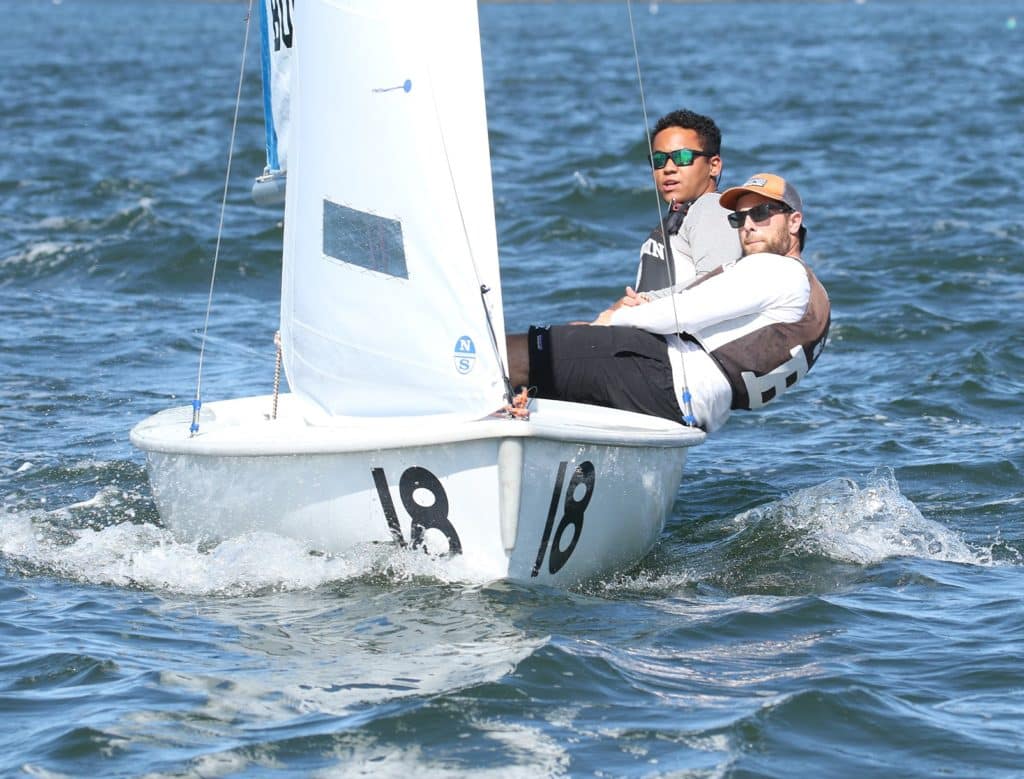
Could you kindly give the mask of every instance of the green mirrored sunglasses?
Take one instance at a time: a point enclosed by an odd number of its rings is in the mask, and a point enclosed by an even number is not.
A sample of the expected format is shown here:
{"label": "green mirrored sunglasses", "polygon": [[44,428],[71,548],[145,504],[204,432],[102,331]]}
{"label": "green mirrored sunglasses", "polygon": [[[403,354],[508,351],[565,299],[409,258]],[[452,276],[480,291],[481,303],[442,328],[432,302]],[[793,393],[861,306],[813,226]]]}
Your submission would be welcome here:
{"label": "green mirrored sunglasses", "polygon": [[713,153],[685,148],[681,148],[669,152],[655,151],[648,156],[651,164],[654,169],[660,169],[664,168],[670,158],[676,166],[683,167],[689,166],[693,164],[695,158],[699,156],[710,157],[716,156]]}

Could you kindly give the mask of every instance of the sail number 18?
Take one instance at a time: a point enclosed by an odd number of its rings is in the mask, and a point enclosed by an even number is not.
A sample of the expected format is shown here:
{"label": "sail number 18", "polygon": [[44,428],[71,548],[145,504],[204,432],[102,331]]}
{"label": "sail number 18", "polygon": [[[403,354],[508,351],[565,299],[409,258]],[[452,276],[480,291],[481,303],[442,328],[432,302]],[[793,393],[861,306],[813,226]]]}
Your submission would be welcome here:
{"label": "sail number 18", "polygon": [[[425,468],[416,466],[405,469],[399,480],[399,492],[403,505],[411,520],[409,542],[404,537],[385,472],[379,466],[371,471],[383,512],[393,539],[400,545],[418,548],[424,545],[424,532],[429,529],[437,530],[447,538],[449,554],[462,554],[462,547],[460,539],[448,516],[449,502],[444,487],[435,474]],[[548,560],[547,570],[554,575],[568,562],[581,536],[585,512],[593,493],[595,481],[595,468],[591,461],[583,461],[575,469],[563,493],[568,462],[563,460],[558,467],[546,521],[530,577],[538,576],[546,555]],[[426,504],[417,501],[413,495],[422,490],[430,494],[431,502]],[[561,499],[562,513],[557,525],[555,520]],[[571,531],[571,537],[566,544],[564,535]]]}
{"label": "sail number 18", "polygon": [[[552,538],[552,531],[568,463],[563,460],[559,465],[547,518],[531,577],[538,576],[550,540],[550,553],[548,557],[548,570],[550,574],[555,574],[563,567],[573,553],[582,532],[585,511],[591,499],[595,481],[595,469],[591,461],[584,461],[577,466],[564,493],[563,513]],[[572,536],[568,544],[563,546],[563,535],[571,526]],[[584,489],[581,496],[577,497],[576,492],[581,485]]]}

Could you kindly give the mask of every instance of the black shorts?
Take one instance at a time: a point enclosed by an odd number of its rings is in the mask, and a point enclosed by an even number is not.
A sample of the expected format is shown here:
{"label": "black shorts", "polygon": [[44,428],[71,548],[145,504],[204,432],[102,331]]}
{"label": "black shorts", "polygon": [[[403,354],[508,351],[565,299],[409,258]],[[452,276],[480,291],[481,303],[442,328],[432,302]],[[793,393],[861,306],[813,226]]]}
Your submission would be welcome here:
{"label": "black shorts", "polygon": [[528,334],[529,354],[529,382],[538,397],[592,404],[657,416],[682,424],[683,413],[676,398],[666,342],[664,337],[635,328],[580,325],[531,327]]}

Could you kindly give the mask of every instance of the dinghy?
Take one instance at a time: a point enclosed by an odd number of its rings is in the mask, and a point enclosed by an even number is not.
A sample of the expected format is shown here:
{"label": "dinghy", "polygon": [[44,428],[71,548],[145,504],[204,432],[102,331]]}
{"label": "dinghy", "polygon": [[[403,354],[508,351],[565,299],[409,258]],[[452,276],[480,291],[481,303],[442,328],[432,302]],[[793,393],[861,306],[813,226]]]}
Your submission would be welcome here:
{"label": "dinghy", "polygon": [[131,442],[145,452],[154,500],[164,524],[185,538],[211,541],[260,531],[297,539],[318,552],[341,554],[383,542],[453,559],[474,579],[514,579],[567,587],[632,566],[654,545],[675,502],[689,448],[704,441],[704,433],[663,419],[582,404],[531,399],[526,418],[505,412],[510,402],[476,0],[422,3],[416,0],[302,0],[295,9],[295,45],[292,52],[279,342],[289,393],[193,404],[157,413],[132,429]]}

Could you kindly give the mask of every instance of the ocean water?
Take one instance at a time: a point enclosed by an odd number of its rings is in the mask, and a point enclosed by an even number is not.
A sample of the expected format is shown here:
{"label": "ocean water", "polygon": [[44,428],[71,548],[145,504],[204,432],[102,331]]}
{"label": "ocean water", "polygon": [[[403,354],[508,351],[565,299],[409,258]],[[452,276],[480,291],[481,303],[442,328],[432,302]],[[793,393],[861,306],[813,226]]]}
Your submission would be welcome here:
{"label": "ocean water", "polygon": [[[4,147],[0,174],[0,776],[268,776],[1007,777],[1024,775],[1024,327],[1024,226],[1020,217],[1024,64],[1018,2],[633,3],[649,118],[683,105],[713,115],[724,131],[725,186],[765,168],[790,176],[805,197],[809,260],[833,298],[833,328],[826,354],[800,386],[765,411],[739,415],[694,453],[661,543],[634,569],[574,591],[462,580],[426,557],[385,551],[326,558],[279,538],[249,537],[201,547],[180,542],[161,526],[129,428],[152,412],[192,397],[245,27],[245,4],[149,0],[0,0],[7,33],[0,92]],[[645,167],[644,124],[624,3],[480,6],[494,184],[508,328],[591,317],[627,285],[658,205]],[[206,399],[270,391],[277,315],[281,212],[252,204],[248,186],[264,164],[258,63],[252,39],[203,379]]]}

